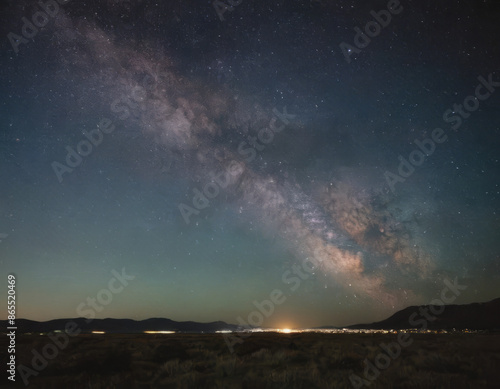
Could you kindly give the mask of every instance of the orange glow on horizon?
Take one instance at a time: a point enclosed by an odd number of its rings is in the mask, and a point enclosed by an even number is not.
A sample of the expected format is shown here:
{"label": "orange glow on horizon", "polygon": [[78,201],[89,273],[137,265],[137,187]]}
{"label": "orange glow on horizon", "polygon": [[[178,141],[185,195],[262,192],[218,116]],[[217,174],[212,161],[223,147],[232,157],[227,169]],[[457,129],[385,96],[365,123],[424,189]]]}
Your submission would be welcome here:
{"label": "orange glow on horizon", "polygon": [[144,331],[145,334],[173,334],[176,332],[174,331]]}

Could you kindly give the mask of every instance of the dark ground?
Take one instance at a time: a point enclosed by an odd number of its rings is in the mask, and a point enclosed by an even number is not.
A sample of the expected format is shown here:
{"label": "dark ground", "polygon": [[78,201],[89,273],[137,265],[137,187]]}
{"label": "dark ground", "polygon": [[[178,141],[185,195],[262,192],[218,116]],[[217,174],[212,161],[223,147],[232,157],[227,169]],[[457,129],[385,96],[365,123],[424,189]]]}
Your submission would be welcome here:
{"label": "dark ground", "polygon": [[[400,355],[393,358],[381,356],[384,352],[380,345],[397,341],[397,334],[330,334],[296,333],[292,334],[255,333],[236,346],[231,354],[221,334],[130,335],[125,334],[107,335],[79,335],[71,339],[65,348],[57,348],[57,353],[37,375],[30,375],[26,369],[24,375],[32,388],[273,388],[349,388],[359,387],[382,388],[498,388],[500,381],[500,334],[409,334],[414,343],[401,349]],[[19,364],[33,370],[32,361],[36,351],[43,354],[43,349],[51,357],[55,349],[47,344],[55,344],[45,335],[21,335],[17,337],[16,351],[18,368],[15,387],[24,387]],[[389,366],[377,373],[376,367],[366,371],[367,363],[381,367]],[[2,351],[7,349],[6,336],[2,336],[0,343]],[[6,376],[3,372],[1,387],[9,387]],[[6,366],[6,353],[2,353],[2,365]],[[397,354],[397,348],[391,350]]]}

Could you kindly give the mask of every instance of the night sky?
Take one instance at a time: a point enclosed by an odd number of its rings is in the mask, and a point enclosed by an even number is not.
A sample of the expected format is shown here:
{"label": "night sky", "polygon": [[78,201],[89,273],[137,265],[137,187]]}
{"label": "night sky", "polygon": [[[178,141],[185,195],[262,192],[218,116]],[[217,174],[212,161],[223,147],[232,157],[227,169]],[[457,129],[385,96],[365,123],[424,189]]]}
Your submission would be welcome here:
{"label": "night sky", "polygon": [[[239,322],[278,289],[284,297],[262,325],[274,327],[340,326],[382,319],[405,306],[428,303],[441,295],[445,278],[468,286],[455,303],[484,302],[500,296],[500,47],[500,7],[496,1],[268,1],[235,0],[224,10],[222,1],[69,1],[63,5],[47,0],[45,14],[37,1],[9,1],[2,5],[0,75],[0,298],[6,302],[8,273],[17,276],[17,317],[40,320],[80,316],[88,298],[109,297],[109,283],[117,272],[134,278],[95,311],[96,317],[144,319],[157,316],[178,320]],[[0,319],[8,318],[4,303]]]}

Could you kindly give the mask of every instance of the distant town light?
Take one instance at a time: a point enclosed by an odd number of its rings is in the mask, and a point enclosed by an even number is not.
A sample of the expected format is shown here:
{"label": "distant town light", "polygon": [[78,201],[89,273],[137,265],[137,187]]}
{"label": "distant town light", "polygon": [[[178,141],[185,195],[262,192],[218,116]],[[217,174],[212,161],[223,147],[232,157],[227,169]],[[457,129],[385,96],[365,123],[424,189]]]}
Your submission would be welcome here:
{"label": "distant town light", "polygon": [[174,331],[144,331],[145,334],[173,334],[176,332]]}

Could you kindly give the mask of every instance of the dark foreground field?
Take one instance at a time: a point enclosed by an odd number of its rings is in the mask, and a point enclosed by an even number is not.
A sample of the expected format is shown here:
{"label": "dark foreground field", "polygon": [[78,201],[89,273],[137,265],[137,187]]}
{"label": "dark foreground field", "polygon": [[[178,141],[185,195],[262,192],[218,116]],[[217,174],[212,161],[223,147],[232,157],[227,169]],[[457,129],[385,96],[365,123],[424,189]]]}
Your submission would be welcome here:
{"label": "dark foreground field", "polygon": [[[355,387],[384,388],[500,388],[500,334],[411,334],[413,344],[401,349],[400,355],[394,358],[381,356],[384,352],[380,345],[397,341],[397,334],[328,334],[298,333],[292,334],[256,333],[235,346],[235,352],[231,355],[221,334],[127,335],[79,335],[71,339],[44,368],[40,366],[39,374],[28,377],[29,387],[36,388],[226,388],[262,389],[267,388],[351,388]],[[17,337],[17,362],[32,370],[33,349],[41,353],[45,346],[54,343],[45,335],[23,335]],[[18,370],[15,387],[25,386]],[[4,370],[1,387],[10,387]],[[2,336],[0,344],[3,351],[7,349],[6,337]],[[6,366],[6,354],[2,351],[2,366]],[[48,346],[45,351],[50,354],[55,348]],[[376,365],[385,369],[377,369]]]}

